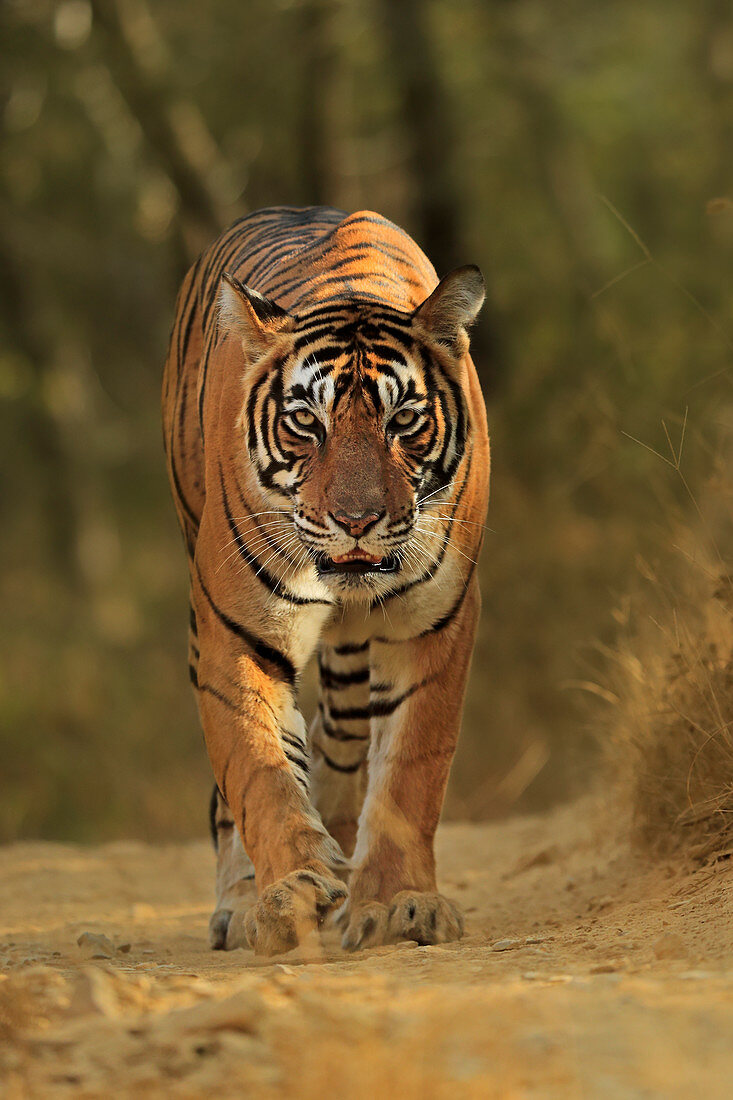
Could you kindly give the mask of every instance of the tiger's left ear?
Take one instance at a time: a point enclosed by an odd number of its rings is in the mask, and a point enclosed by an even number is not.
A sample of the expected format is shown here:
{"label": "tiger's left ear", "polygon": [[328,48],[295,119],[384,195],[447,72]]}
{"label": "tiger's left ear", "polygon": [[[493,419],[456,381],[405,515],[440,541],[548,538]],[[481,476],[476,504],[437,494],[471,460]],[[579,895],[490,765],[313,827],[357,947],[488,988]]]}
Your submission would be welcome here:
{"label": "tiger's left ear", "polygon": [[467,329],[475,320],[485,299],[485,283],[480,269],[475,265],[467,265],[454,270],[444,277],[432,293],[413,313],[413,323],[421,328],[428,337],[447,348],[456,359],[462,358],[468,350],[469,342]]}
{"label": "tiger's left ear", "polygon": [[294,321],[290,314],[278,305],[225,272],[221,278],[219,297],[219,323],[224,330],[240,337],[246,355],[252,360],[262,357],[277,341],[280,336],[293,328]]}

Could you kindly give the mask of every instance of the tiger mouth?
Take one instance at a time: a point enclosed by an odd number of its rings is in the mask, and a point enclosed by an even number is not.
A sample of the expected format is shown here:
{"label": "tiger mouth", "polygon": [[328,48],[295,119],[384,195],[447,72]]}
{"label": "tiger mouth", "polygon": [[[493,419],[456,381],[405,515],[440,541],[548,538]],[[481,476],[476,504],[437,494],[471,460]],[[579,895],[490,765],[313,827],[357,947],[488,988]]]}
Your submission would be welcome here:
{"label": "tiger mouth", "polygon": [[399,559],[396,554],[391,554],[381,558],[357,548],[344,555],[333,557],[322,556],[317,563],[317,568],[320,575],[349,574],[366,575],[375,573],[384,574],[398,572],[400,565]]}

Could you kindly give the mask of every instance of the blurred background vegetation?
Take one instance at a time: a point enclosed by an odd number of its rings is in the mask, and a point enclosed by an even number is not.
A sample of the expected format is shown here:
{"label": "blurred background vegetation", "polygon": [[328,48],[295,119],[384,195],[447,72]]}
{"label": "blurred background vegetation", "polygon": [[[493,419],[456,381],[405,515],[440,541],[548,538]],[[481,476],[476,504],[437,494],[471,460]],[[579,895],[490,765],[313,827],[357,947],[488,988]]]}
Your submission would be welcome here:
{"label": "blurred background vegetation", "polygon": [[[722,475],[730,436],[731,250],[733,243],[733,17],[727,0],[564,0],[208,0],[6,0],[0,9],[3,49],[0,101],[4,146],[0,177],[0,447],[2,657],[0,661],[0,837],[178,837],[203,833],[210,774],[185,671],[186,569],[164,472],[159,425],[159,385],[177,285],[196,252],[237,215],[266,205],[328,203],[348,210],[374,208],[410,230],[442,274],[458,263],[479,262],[490,290],[474,349],[488,404],[494,463],[490,526],[481,563],[484,610],[460,749],[452,777],[447,814],[480,817],[547,805],[586,784],[597,759],[604,653],[630,624],[634,571],[669,570],[686,550],[669,532],[699,522],[706,496]],[[686,416],[684,451],[676,471],[662,422],[677,450]],[[728,515],[730,498],[717,493],[717,513]]]}

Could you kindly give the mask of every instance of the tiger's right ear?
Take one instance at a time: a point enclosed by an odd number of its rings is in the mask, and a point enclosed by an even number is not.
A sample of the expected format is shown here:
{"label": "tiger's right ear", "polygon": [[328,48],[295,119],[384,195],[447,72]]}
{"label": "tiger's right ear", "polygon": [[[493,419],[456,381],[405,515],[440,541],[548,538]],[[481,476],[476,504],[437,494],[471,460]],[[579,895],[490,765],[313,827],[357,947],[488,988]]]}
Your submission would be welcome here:
{"label": "tiger's right ear", "polygon": [[254,361],[268,352],[281,335],[294,328],[294,320],[288,312],[278,305],[225,272],[221,278],[219,297],[219,322],[222,329],[240,338],[246,354]]}

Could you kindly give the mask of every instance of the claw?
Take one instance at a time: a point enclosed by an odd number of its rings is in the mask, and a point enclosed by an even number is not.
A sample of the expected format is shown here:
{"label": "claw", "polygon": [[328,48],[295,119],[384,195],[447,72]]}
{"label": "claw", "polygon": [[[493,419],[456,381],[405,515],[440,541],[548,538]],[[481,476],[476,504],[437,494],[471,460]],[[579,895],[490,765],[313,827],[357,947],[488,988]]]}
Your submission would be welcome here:
{"label": "claw", "polygon": [[351,915],[342,939],[342,947],[348,951],[354,951],[367,947],[379,946],[387,942],[389,912],[386,906],[378,902],[369,902],[355,908]]}

